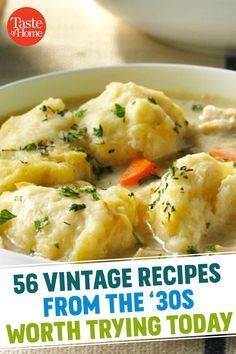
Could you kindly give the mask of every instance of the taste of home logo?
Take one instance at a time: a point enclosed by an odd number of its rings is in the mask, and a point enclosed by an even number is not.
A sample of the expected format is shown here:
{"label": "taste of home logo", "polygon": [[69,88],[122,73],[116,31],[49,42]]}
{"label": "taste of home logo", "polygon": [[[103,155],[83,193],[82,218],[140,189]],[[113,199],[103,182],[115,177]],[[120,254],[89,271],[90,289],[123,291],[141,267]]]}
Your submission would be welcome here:
{"label": "taste of home logo", "polygon": [[29,7],[24,7],[18,9],[12,13],[8,20],[7,27],[8,33],[11,39],[16,43],[23,46],[30,46],[34,45],[40,41],[43,37],[46,31],[46,23],[45,19],[41,13],[37,10],[33,8]]}

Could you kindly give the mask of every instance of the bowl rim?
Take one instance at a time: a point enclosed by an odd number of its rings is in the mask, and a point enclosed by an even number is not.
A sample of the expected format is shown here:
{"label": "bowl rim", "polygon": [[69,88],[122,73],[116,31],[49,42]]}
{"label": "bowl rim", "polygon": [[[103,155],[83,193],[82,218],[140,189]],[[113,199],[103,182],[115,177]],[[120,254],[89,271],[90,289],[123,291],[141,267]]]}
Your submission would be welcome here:
{"label": "bowl rim", "polygon": [[185,64],[165,63],[150,63],[128,63],[113,65],[109,65],[93,66],[84,68],[72,69],[61,70],[44,73],[12,81],[8,83],[0,85],[0,91],[10,88],[14,86],[19,86],[25,83],[35,82],[33,81],[48,79],[53,78],[59,76],[65,76],[70,74],[72,75],[81,72],[85,72],[110,71],[118,69],[141,68],[148,68],[153,69],[157,68],[161,69],[161,68],[165,69],[174,70],[188,70],[215,73],[213,72],[229,75],[236,75],[236,71],[224,68],[200,65]]}

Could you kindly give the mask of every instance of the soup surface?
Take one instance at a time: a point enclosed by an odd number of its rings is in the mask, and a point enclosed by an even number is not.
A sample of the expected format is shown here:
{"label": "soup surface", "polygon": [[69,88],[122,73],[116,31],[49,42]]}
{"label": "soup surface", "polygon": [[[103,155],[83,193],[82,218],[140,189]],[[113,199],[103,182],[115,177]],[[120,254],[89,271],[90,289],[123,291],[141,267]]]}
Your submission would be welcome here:
{"label": "soup surface", "polygon": [[225,251],[235,250],[236,242],[236,146],[235,142],[236,124],[236,104],[220,98],[208,96],[196,97],[186,94],[167,94],[132,84],[110,83],[102,94],[92,98],[78,98],[65,103],[60,99],[49,98],[28,112],[9,118],[0,128],[0,244],[3,248],[30,255],[35,255],[54,260],[85,260],[109,258]]}

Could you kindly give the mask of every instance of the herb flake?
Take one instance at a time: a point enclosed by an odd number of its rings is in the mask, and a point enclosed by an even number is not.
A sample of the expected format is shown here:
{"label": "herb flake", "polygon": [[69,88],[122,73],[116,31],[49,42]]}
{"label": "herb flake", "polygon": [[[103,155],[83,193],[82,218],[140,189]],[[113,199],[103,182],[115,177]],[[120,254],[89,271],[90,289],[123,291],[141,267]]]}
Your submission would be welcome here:
{"label": "herb flake", "polygon": [[71,188],[71,187],[66,186],[64,187],[59,188],[59,193],[64,196],[67,197],[75,197],[79,198],[80,197],[80,193],[79,189],[75,188]]}
{"label": "herb flake", "polygon": [[204,105],[199,103],[197,104],[193,104],[192,106],[192,110],[195,112],[200,112],[204,109]]}
{"label": "herb flake", "polygon": [[69,211],[74,211],[74,212],[85,209],[86,207],[86,205],[82,203],[83,204],[78,204],[74,203],[70,206]]}
{"label": "herb flake", "polygon": [[149,102],[153,103],[153,104],[157,105],[157,102],[155,98],[151,96],[152,97],[148,97]]}
{"label": "herb flake", "polygon": [[119,118],[123,118],[123,123],[125,120],[125,114],[126,112],[125,107],[121,106],[120,104],[116,103],[114,106],[113,112],[115,116],[116,115]]}
{"label": "herb flake", "polygon": [[85,114],[87,110],[88,109],[80,109],[74,112],[74,116],[78,118],[82,118]]}
{"label": "herb flake", "polygon": [[195,246],[191,245],[192,246],[188,246],[187,251],[186,249],[187,254],[198,254],[199,253]]}
{"label": "herb flake", "polygon": [[35,228],[36,232],[41,232],[45,226],[47,226],[49,224],[49,220],[47,216],[41,219],[35,220],[34,223]]}
{"label": "herb flake", "polygon": [[1,225],[12,219],[16,217],[17,216],[11,213],[11,212],[6,209],[4,209],[0,211],[0,225]]}

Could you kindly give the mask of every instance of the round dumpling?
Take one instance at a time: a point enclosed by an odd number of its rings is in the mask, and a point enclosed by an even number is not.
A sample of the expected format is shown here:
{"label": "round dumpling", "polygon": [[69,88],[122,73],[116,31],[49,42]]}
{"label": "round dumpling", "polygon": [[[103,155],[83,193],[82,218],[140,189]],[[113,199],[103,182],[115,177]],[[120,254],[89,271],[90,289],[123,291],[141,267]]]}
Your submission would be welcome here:
{"label": "round dumpling", "polygon": [[212,226],[216,223],[218,218],[215,214],[217,207],[218,194],[222,184],[226,177],[235,174],[232,162],[219,162],[207,154],[203,153],[198,154],[188,155],[176,161],[162,178],[153,193],[149,207],[150,222],[153,228],[155,234],[161,241],[169,252],[185,253],[192,250],[198,250],[200,245]]}
{"label": "round dumpling", "polygon": [[100,163],[116,165],[125,164],[135,157],[142,156],[148,159],[154,160],[175,152],[183,146],[183,137],[186,131],[187,123],[182,109],[161,92],[146,88],[130,82],[125,84],[121,83],[112,83],[107,86],[105,90],[100,96],[85,103],[81,108],[84,113],[82,118],[77,118],[82,129],[86,126],[87,132],[86,136],[83,140],[84,145],[89,151]]}
{"label": "round dumpling", "polygon": [[28,254],[32,253],[53,260],[68,260],[72,261],[122,257],[134,254],[138,247],[134,234],[134,230],[138,223],[141,204],[135,197],[129,197],[129,191],[119,186],[112,187],[104,191],[97,191],[95,187],[88,184],[81,184],[66,186],[57,189],[55,188],[37,186],[30,184],[19,185],[19,190],[12,192],[5,192],[0,195],[0,217],[3,221],[0,227],[0,235],[6,248],[12,249],[12,244],[16,250]]}
{"label": "round dumpling", "polygon": [[[49,98],[31,110],[24,114],[12,117],[5,122],[1,127],[0,132],[0,193],[4,190],[13,190],[15,184],[22,181],[35,183],[48,186],[50,185],[73,182],[78,179],[91,179],[92,174],[90,164],[87,160],[87,155],[78,146],[81,136],[84,131],[77,131],[76,119],[74,115],[66,109],[65,105],[61,99],[57,99]],[[75,141],[77,146],[74,146]]]}

